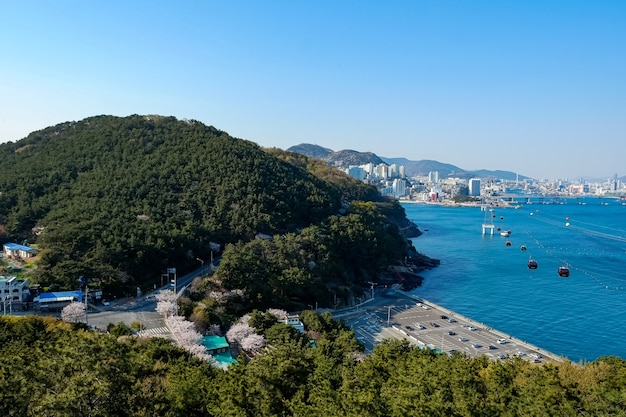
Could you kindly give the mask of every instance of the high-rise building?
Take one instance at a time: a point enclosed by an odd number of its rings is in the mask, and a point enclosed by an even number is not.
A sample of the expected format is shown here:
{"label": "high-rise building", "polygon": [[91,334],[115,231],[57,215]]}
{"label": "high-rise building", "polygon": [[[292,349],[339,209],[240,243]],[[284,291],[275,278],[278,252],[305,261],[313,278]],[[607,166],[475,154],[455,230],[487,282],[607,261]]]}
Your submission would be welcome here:
{"label": "high-rise building", "polygon": [[361,181],[365,179],[366,175],[366,171],[361,167],[357,166],[350,166],[347,171],[347,174],[354,178],[361,180]]}
{"label": "high-rise building", "polygon": [[392,185],[393,190],[395,198],[404,197],[406,194],[406,180],[402,179],[394,179]]}
{"label": "high-rise building", "polygon": [[478,178],[473,178],[469,180],[469,195],[472,196],[480,196],[480,192],[481,180]]}
{"label": "high-rise building", "polygon": [[438,171],[431,171],[428,176],[429,178],[429,182],[435,184],[439,182],[439,175]]}

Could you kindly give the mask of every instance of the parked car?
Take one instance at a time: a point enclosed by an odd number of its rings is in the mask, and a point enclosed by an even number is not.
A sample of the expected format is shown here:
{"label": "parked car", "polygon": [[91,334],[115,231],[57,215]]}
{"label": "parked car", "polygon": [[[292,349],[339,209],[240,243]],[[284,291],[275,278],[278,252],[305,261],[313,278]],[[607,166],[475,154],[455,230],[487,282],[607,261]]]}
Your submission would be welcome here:
{"label": "parked car", "polygon": [[457,320],[453,318],[449,318],[448,321],[449,323],[453,323],[457,322]]}
{"label": "parked car", "polygon": [[499,344],[505,344],[509,342],[505,339],[498,339],[497,342]]}
{"label": "parked car", "polygon": [[474,348],[479,348],[483,347],[481,345],[477,343],[473,343],[471,346]]}
{"label": "parked car", "polygon": [[448,317],[444,315],[441,315],[440,318],[443,319],[448,319]]}
{"label": "parked car", "polygon": [[470,341],[469,340],[469,339],[465,337],[461,337],[460,336],[459,341],[464,342]]}
{"label": "parked car", "polygon": [[431,326],[436,327],[436,328],[440,327],[439,324],[438,324],[435,322],[431,322]]}
{"label": "parked car", "polygon": [[497,349],[497,347],[493,345],[490,344],[488,347],[489,350],[493,350]]}
{"label": "parked car", "polygon": [[456,333],[456,332],[452,330],[448,330],[447,334],[452,336],[457,334]]}

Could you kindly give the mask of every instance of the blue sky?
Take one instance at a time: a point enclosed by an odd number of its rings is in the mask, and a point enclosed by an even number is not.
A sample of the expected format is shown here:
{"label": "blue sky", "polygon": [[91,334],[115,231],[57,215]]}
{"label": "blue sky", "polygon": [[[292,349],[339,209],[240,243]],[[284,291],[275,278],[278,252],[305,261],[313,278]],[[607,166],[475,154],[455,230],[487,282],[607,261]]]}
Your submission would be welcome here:
{"label": "blue sky", "polygon": [[196,120],[267,147],[287,148],[300,143],[314,143],[334,150],[351,149],[413,160],[431,159],[469,169],[502,169],[537,178],[626,175],[626,1],[467,1],[264,1],[36,1],[3,2],[0,11],[0,142],[20,140],[31,132],[58,123],[98,115],[161,114]]}

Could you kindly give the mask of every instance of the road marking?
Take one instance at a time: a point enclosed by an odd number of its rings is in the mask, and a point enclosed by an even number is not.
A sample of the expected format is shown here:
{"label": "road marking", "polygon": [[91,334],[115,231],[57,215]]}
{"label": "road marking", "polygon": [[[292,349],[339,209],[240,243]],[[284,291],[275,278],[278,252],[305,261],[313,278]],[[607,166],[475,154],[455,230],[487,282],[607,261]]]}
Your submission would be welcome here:
{"label": "road marking", "polygon": [[160,327],[156,328],[146,329],[138,332],[137,335],[141,337],[149,337],[168,336],[170,333],[168,328],[166,327]]}

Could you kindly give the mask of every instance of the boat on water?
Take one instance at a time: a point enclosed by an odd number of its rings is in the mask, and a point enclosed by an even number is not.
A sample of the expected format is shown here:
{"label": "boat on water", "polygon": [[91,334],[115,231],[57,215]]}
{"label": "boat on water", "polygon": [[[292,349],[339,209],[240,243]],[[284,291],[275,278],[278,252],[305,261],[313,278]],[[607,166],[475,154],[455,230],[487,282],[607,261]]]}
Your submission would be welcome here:
{"label": "boat on water", "polygon": [[510,246],[511,246],[511,242],[507,240],[505,244],[507,247]]}
{"label": "boat on water", "polygon": [[570,273],[570,271],[568,267],[566,266],[560,266],[558,269],[558,273],[560,277],[569,277]]}
{"label": "boat on water", "polygon": [[530,258],[527,265],[528,267],[528,269],[537,269],[538,267],[538,262],[534,259]]}
{"label": "boat on water", "polygon": [[511,235],[511,230],[505,230],[500,232],[501,236],[507,237]]}
{"label": "boat on water", "polygon": [[522,251],[526,251],[527,249],[526,245],[521,245],[520,250]]}

